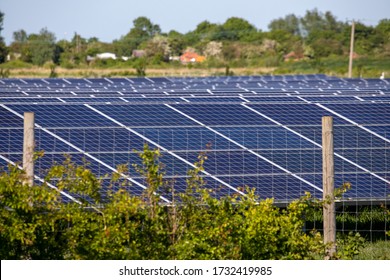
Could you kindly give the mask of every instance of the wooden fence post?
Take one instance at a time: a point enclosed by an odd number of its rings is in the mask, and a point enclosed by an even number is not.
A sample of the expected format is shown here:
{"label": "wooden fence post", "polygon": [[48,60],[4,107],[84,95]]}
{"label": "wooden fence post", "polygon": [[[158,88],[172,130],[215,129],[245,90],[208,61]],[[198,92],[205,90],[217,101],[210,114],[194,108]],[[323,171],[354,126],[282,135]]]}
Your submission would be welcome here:
{"label": "wooden fence post", "polygon": [[33,112],[24,112],[24,133],[23,156],[23,168],[25,172],[26,177],[24,183],[32,187],[34,180],[34,151],[35,141],[34,132],[35,118]]}
{"label": "wooden fence post", "polygon": [[324,202],[323,211],[323,224],[324,244],[328,245],[326,253],[326,259],[332,259],[336,252],[336,223],[335,212],[334,189],[334,157],[333,134],[333,118],[330,116],[324,116],[322,119],[322,141],[323,163],[323,198]]}

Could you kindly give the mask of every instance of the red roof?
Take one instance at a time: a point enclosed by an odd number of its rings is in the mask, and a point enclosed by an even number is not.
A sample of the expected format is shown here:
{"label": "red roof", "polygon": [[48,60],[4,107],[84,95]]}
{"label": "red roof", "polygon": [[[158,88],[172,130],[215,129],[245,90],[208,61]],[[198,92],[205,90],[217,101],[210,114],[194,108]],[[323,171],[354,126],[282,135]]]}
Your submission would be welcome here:
{"label": "red roof", "polygon": [[201,56],[196,53],[192,52],[186,52],[180,56],[180,61],[183,63],[197,62],[201,62],[205,60],[205,57],[203,56]]}

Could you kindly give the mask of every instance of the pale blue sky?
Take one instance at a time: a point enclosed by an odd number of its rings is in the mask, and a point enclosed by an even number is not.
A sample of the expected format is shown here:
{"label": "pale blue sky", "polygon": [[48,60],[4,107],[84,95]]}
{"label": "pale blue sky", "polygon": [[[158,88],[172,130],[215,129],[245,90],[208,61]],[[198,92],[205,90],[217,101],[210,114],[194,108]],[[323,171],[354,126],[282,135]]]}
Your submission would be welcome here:
{"label": "pale blue sky", "polygon": [[222,23],[228,18],[233,16],[243,18],[264,31],[272,20],[292,13],[298,16],[303,16],[307,10],[317,9],[322,12],[331,11],[339,21],[344,21],[354,19],[359,20],[368,25],[376,25],[380,19],[390,18],[390,0],[275,0],[241,0],[237,1],[225,0],[200,0],[192,1],[180,0],[62,0],[0,0],[0,9],[5,15],[2,34],[7,44],[11,42],[13,32],[22,29],[29,33],[38,33],[44,26],[50,31],[55,33],[57,40],[72,38],[75,32],[86,38],[96,37],[105,42],[110,42],[126,34],[132,26],[133,20],[140,16],[146,16],[154,23],[159,25],[163,32],[168,32],[172,29],[184,33],[195,29],[197,24],[204,20],[216,23]]}

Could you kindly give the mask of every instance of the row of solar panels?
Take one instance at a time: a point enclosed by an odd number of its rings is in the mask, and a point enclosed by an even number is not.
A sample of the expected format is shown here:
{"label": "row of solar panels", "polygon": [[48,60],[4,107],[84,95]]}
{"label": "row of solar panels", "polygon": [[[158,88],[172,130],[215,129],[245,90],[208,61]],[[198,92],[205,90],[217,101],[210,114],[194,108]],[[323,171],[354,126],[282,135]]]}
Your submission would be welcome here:
{"label": "row of solar panels", "polygon": [[43,103],[87,103],[91,104],[98,103],[138,103],[147,103],[195,103],[308,103],[312,102],[325,103],[365,103],[369,102],[373,103],[390,102],[390,95],[375,95],[353,96],[337,96],[331,95],[327,96],[319,95],[277,96],[239,96],[235,97],[219,96],[172,96],[134,97],[101,97],[91,96],[87,97],[83,96],[39,97],[0,97],[0,102],[4,104],[9,104],[30,103],[34,104]]}
{"label": "row of solar panels", "polygon": [[240,92],[244,92],[260,90],[281,90],[290,91],[307,89],[313,91],[348,89],[352,90],[367,89],[389,89],[389,81],[384,79],[344,79],[322,76],[310,76],[305,79],[292,78],[288,76],[274,78],[278,76],[269,76],[269,78],[263,77],[227,77],[205,78],[122,78],[78,79],[6,79],[0,80],[0,91],[5,92],[9,89],[22,91],[26,90],[47,92],[69,90],[82,91],[110,91],[115,92],[119,91],[132,92],[151,90],[156,91],[196,90],[225,91],[229,91],[233,89]]}
{"label": "row of solar panels", "polygon": [[[256,104],[245,103],[241,104],[186,103],[174,104],[133,104],[129,103],[115,104],[91,105],[95,108],[101,109],[115,118],[124,122],[125,126],[187,126],[197,124],[190,118],[185,118],[185,113],[207,125],[216,126],[224,126],[237,125],[241,126],[252,125],[277,125],[281,122],[285,125],[320,125],[321,117],[325,115],[334,115],[336,124],[350,124],[367,126],[374,130],[379,125],[378,133],[383,132],[388,135],[388,130],[383,131],[389,124],[390,116],[389,103],[383,103],[340,103],[323,105],[319,103],[286,104],[282,103]],[[90,114],[90,105],[73,104],[69,103],[49,104],[26,104],[21,105],[9,105],[1,104],[0,110],[3,116],[0,122],[0,127],[18,127],[19,121],[14,124],[13,118],[3,117],[8,108],[19,113],[26,111],[37,112],[37,117],[43,127],[99,127],[109,123],[111,121],[97,121],[94,114]],[[180,113],[174,113],[176,108],[180,108]]]}
{"label": "row of solar panels", "polygon": [[[203,175],[206,179],[208,187],[216,189],[218,195],[241,192],[238,187],[246,185],[254,187],[261,197],[273,197],[278,201],[289,201],[309,191],[318,197],[322,197],[321,150],[321,116],[333,115],[335,123],[335,147],[336,185],[350,180],[354,189],[345,195],[345,199],[360,200],[385,200],[389,194],[390,178],[389,174],[390,110],[388,98],[388,80],[339,79],[322,76],[271,77],[184,78],[131,79],[132,83],[150,87],[156,92],[154,97],[106,97],[76,96],[34,98],[21,92],[21,85],[11,85],[12,80],[1,80],[0,87],[8,89],[7,93],[0,93],[0,160],[1,164],[21,162],[23,131],[23,112],[30,111],[35,112],[37,128],[37,148],[45,150],[46,156],[37,162],[37,179],[43,178],[45,171],[55,162],[61,162],[64,153],[71,154],[74,160],[82,164],[85,157],[90,163],[90,167],[99,176],[115,171],[117,164],[141,162],[135,150],[141,150],[144,143],[161,149],[168,177],[175,180],[174,186],[178,192],[184,190],[187,171],[192,167],[199,153],[210,145]],[[79,80],[70,78],[66,83],[71,87],[90,83],[92,91],[111,96],[111,90],[102,90],[109,85],[120,87],[131,82],[126,79]],[[63,79],[39,80],[21,80],[26,93],[34,92],[40,85],[52,94],[46,86],[62,83]],[[260,92],[256,94],[242,85],[262,86],[259,81],[272,82],[281,86],[272,95]],[[146,186],[139,174],[133,172],[126,179],[133,185],[127,190],[139,195]],[[282,85],[308,85],[308,90],[316,94],[292,95]],[[339,89],[341,84],[347,89],[328,95],[315,86],[336,83]],[[173,84],[198,89],[197,93],[183,94],[184,90],[172,89]],[[158,87],[170,88],[177,96],[171,97]],[[23,94],[20,98],[2,97],[8,93]],[[226,91],[214,92],[221,82]],[[170,202],[170,194],[164,194],[163,199]],[[62,91],[70,92],[66,85]],[[379,96],[371,96],[373,91]],[[199,89],[204,86],[209,90]]]}
{"label": "row of solar panels", "polygon": [[[147,142],[153,147],[159,147],[164,153],[163,162],[166,164],[169,176],[183,179],[200,151],[204,150],[209,142],[213,147],[206,166],[208,181],[213,185],[224,185],[226,191],[231,192],[238,188],[237,182],[243,185],[257,186],[259,195],[266,197],[272,196],[279,200],[293,199],[307,191],[320,194],[321,179],[321,132],[318,123],[325,112],[313,104],[293,106],[284,111],[282,106],[261,107],[242,105],[195,107],[191,105],[146,105],[142,106],[130,105],[62,105],[2,105],[1,153],[14,162],[21,161],[22,129],[15,129],[22,126],[22,113],[26,111],[35,111],[37,125],[44,127],[38,139],[40,149],[45,150],[47,155],[39,165],[43,171],[48,168],[53,161],[59,161],[63,153],[73,153],[80,164],[83,156],[92,162],[93,171],[102,176],[112,170],[119,164],[137,161],[137,156],[130,151],[142,149],[143,143]],[[388,110],[376,106],[375,110],[382,111],[384,116],[363,115],[368,124],[361,127],[353,125],[349,121],[334,114],[336,124],[340,124],[335,143],[338,154],[336,161],[336,183],[340,184],[346,180],[353,181],[356,190],[347,197],[370,198],[384,198],[388,192],[389,142]],[[298,110],[306,117],[295,119],[288,110]],[[267,179],[268,185],[253,184],[253,180],[261,181]],[[285,185],[280,185],[278,178],[284,178]],[[354,114],[350,114],[353,122],[357,121]],[[178,192],[184,187],[177,183]]]}

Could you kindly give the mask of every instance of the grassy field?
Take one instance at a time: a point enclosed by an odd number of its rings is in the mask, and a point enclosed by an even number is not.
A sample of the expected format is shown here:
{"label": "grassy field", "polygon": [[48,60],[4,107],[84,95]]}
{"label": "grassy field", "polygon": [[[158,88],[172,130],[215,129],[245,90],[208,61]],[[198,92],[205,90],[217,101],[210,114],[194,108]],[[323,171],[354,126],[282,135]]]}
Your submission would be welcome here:
{"label": "grassy field", "polygon": [[[347,77],[348,71],[348,58],[342,57],[331,57],[326,59],[316,60],[305,60],[294,62],[282,62],[276,67],[251,66],[245,67],[231,67],[227,69],[224,67],[209,67],[205,64],[193,65],[163,65],[146,67],[146,76],[151,77],[174,76],[182,77],[185,76],[225,76],[228,69],[230,75],[263,75],[272,74],[276,75],[281,74],[318,74],[318,73],[341,77]],[[104,77],[133,77],[137,76],[135,69],[130,66],[115,64],[108,67],[96,67],[82,66],[70,69],[59,67],[55,67],[55,74],[59,77],[91,78]],[[0,76],[14,78],[48,78],[51,74],[50,64],[43,67],[39,67],[18,61],[14,61],[0,65],[1,74],[6,74]],[[383,71],[386,77],[390,77],[390,59],[384,58],[361,58],[354,60],[353,69],[353,77],[374,78],[378,78]]]}
{"label": "grassy field", "polygon": [[[115,77],[136,77],[136,71],[132,68],[109,68],[105,69],[95,68],[87,68],[69,69],[58,67],[54,70],[57,76],[63,78],[71,77],[82,78]],[[177,67],[173,68],[146,68],[146,75],[149,77],[158,77],[169,76],[173,77],[196,76],[220,76],[225,75],[225,68],[200,68]],[[44,67],[31,67],[27,68],[19,68],[9,69],[9,73],[8,77],[13,78],[47,78],[50,76],[51,70]],[[232,69],[234,75],[259,75],[270,74],[274,72],[275,68],[258,67],[260,68],[236,68]]]}
{"label": "grassy field", "polygon": [[377,241],[379,242],[371,243],[367,243],[366,245],[356,257],[355,259],[362,260],[390,260],[390,241]]}
{"label": "grassy field", "polygon": [[[320,73],[328,74],[332,76],[347,77],[348,71],[348,58],[329,58],[325,60],[316,60],[292,62],[283,63],[281,66],[276,69],[275,74],[284,74],[295,73],[299,74]],[[390,77],[390,59],[378,59],[360,58],[353,61],[353,77],[374,78],[379,78],[384,71],[386,77]]]}

